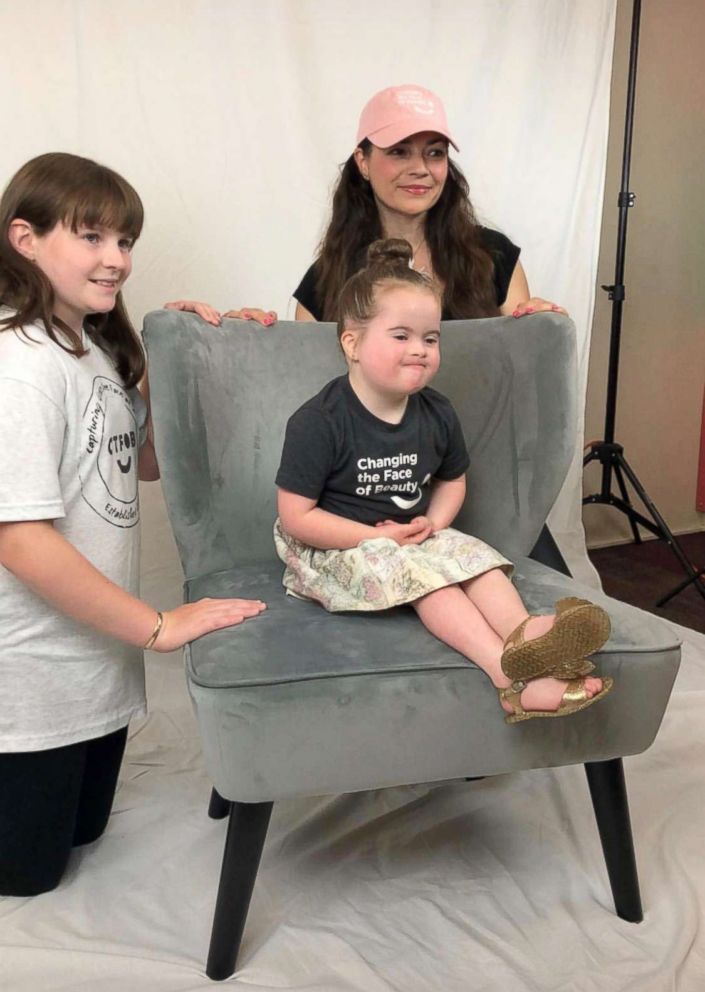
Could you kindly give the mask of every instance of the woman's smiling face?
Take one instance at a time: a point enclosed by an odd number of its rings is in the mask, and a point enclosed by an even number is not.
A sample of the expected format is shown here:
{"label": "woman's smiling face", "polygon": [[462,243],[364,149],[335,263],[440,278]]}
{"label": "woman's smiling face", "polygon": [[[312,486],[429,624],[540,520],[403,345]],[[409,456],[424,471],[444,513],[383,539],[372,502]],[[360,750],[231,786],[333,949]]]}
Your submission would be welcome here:
{"label": "woman's smiling face", "polygon": [[363,177],[369,181],[379,208],[408,216],[424,215],[440,199],[448,174],[448,141],[435,132],[419,132],[388,148],[382,148],[372,145],[367,152],[358,147],[354,154],[357,165]]}

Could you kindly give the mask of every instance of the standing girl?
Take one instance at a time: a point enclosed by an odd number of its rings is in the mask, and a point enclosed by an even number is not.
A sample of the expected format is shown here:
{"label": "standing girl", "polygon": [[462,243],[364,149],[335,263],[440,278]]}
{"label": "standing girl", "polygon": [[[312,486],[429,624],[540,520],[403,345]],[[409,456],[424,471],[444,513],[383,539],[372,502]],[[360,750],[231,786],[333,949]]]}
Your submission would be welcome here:
{"label": "standing girl", "polygon": [[138,479],[153,480],[159,475],[152,439],[144,355],[122,303],[121,289],[131,270],[131,250],[142,228],[143,208],[136,191],[114,171],[75,155],[56,153],[33,158],[12,178],[0,201],[0,691],[0,895],[28,895],[50,890],[59,883],[72,847],[97,839],[107,826],[130,719],[145,715],[143,648],[169,652],[211,630],[237,623],[262,611],[263,603],[243,600],[204,600],[162,614],[138,599],[139,545]]}
{"label": "standing girl", "polygon": [[441,296],[436,284],[409,266],[413,250],[405,240],[376,241],[370,248],[368,266],[347,281],[340,296],[338,331],[349,374],[334,380],[290,418],[277,480],[279,518],[275,526],[275,543],[286,568],[283,584],[294,594],[319,601],[329,610],[378,610],[409,603],[433,635],[482,667],[495,685],[508,722],[572,714],[604,697],[613,684],[610,678],[587,677],[594,667],[587,659],[609,637],[609,618],[599,607],[577,598],[558,601],[555,615],[530,617],[509,578],[511,564],[488,545],[449,527],[464,502],[468,457],[458,419],[447,398],[427,386],[440,366]]}

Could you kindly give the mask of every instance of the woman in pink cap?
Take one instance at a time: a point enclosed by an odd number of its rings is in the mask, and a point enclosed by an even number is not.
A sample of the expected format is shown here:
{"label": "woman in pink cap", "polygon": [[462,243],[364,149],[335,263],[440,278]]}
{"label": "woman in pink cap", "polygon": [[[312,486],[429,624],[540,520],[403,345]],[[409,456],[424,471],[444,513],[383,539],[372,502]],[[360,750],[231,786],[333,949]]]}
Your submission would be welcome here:
{"label": "woman in pink cap", "polygon": [[469,196],[469,186],[460,168],[448,156],[448,144],[459,150],[450,132],[443,104],[434,93],[414,84],[386,88],[374,95],[362,110],[355,151],[344,164],[333,197],[332,216],[315,260],[294,292],[297,320],[337,320],[337,301],[344,282],[364,264],[368,245],[379,238],[404,238],[412,247],[412,267],[433,276],[443,288],[443,319],[460,319],[512,314],[517,317],[540,310],[565,311],[554,303],[532,297],[518,256],[520,251],[504,234],[478,225]]}

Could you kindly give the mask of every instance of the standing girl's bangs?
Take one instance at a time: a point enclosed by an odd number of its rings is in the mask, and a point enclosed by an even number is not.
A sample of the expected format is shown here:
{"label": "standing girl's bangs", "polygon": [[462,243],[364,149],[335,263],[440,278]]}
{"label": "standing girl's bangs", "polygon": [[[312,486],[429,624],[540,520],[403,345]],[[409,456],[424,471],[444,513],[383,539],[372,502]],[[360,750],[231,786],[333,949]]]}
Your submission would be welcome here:
{"label": "standing girl's bangs", "polygon": [[14,218],[20,218],[30,223],[40,235],[46,234],[60,222],[76,231],[82,226],[111,228],[136,239],[141,232],[143,223],[143,208],[139,196],[132,186],[113,170],[89,159],[66,153],[56,152],[39,156],[24,165],[10,183],[3,197],[2,223],[9,224]]}
{"label": "standing girl's bangs", "polygon": [[142,229],[144,216],[142,203],[136,191],[121,177],[103,167],[98,167],[99,171],[89,175],[66,194],[61,218],[64,224],[75,232],[81,227],[98,227],[111,229],[135,239],[139,237]]}

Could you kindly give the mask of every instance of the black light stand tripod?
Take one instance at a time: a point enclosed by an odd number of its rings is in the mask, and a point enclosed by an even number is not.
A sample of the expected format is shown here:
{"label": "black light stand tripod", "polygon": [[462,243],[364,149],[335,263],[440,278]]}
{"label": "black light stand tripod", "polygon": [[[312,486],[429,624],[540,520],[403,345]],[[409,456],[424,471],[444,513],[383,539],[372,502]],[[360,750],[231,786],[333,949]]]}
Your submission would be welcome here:
{"label": "black light stand tripod", "polygon": [[[695,569],[624,456],[623,446],[615,442],[614,437],[622,311],[625,293],[623,282],[628,209],[633,206],[636,198],[628,189],[633,125],[641,0],[634,0],[633,5],[621,187],[618,198],[619,218],[614,285],[602,285],[613,305],[611,327],[604,440],[592,442],[583,462],[585,466],[598,459],[602,466],[602,483],[600,491],[584,498],[582,504],[606,504],[618,508],[628,518],[635,543],[642,543],[639,526],[666,541],[686,573],[687,579],[655,604],[661,606],[691,583],[705,600],[705,570]],[[635,509],[628,492],[625,477],[648,513],[649,517]],[[612,493],[612,478],[613,474],[621,496]]]}

